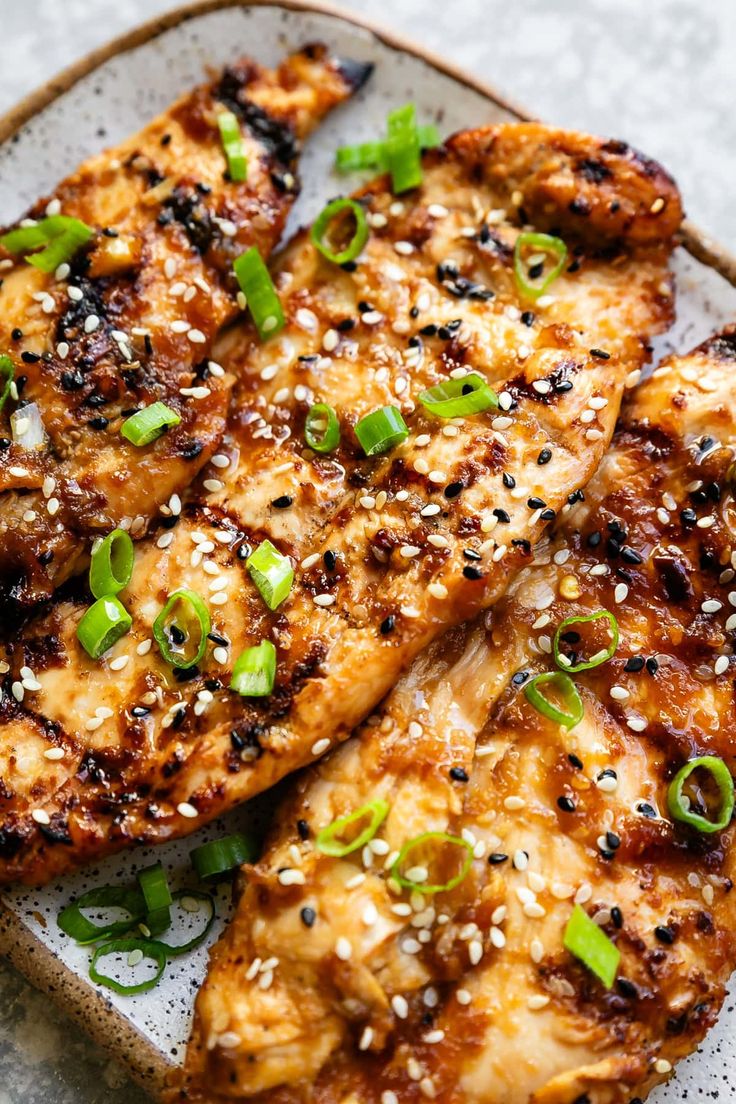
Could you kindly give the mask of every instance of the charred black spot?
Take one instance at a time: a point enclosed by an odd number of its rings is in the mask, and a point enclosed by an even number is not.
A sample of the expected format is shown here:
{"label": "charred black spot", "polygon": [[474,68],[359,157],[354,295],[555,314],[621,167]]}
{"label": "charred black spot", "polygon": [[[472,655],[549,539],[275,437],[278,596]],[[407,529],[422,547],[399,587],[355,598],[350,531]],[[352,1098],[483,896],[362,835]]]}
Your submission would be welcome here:
{"label": "charred black spot", "polygon": [[164,202],[164,209],[170,213],[172,219],[180,223],[184,228],[191,243],[203,255],[210,247],[215,237],[216,229],[212,216],[206,205],[202,203],[200,195],[195,191],[189,191],[183,188],[177,188]]}
{"label": "charred black spot", "polygon": [[660,555],[653,558],[653,562],[664,587],[666,593],[669,600],[678,604],[686,602],[693,598],[693,590],[689,575],[685,566],[682,562],[673,557]]}
{"label": "charred black spot", "polygon": [[50,843],[70,846],[73,842],[71,835],[70,835],[68,822],[62,814],[58,813],[52,816],[49,825],[43,825],[39,826],[42,834]]}
{"label": "charred black spot", "polygon": [[246,90],[243,84],[243,74],[236,69],[228,67],[224,72],[221,80],[215,92],[215,98],[231,109],[246,125],[257,140],[261,142],[276,160],[287,166],[295,164],[298,153],[298,145],[294,134],[289,125],[273,117],[261,107],[246,98]]}
{"label": "charred black spot", "polygon": [[575,168],[577,173],[590,183],[600,184],[604,179],[610,179],[613,175],[610,169],[602,162],[596,159],[590,158],[585,158],[578,162]]}

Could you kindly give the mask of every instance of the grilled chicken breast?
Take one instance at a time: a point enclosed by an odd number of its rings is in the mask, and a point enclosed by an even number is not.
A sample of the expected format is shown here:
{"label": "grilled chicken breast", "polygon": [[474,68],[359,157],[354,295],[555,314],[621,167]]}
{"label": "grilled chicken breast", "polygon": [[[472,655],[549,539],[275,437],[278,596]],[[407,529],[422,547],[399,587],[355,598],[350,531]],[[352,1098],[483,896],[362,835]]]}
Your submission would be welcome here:
{"label": "grilled chicken breast", "polygon": [[[32,220],[59,213],[82,220],[96,231],[88,246],[50,276],[0,249],[0,349],[14,360],[19,401],[37,406],[46,436],[42,444],[31,449],[12,443],[7,419],[17,404],[9,401],[0,415],[0,613],[5,623],[42,599],[86,562],[91,539],[121,524],[139,538],[171,495],[186,489],[215,450],[225,428],[232,378],[207,369],[214,336],[238,311],[233,259],[253,244],[267,257],[278,242],[299,187],[295,176],[299,142],[328,110],[349,96],[371,67],[331,59],[323,47],[310,47],[270,72],[245,59],[210,83],[187,94],[141,132],[119,146],[91,159],[28,213]],[[119,434],[124,417],[156,401],[164,401],[182,419],[179,425],[150,445],[136,447]],[[248,167],[244,184],[230,181],[216,119],[223,106],[239,117]]]}
{"label": "grilled chicken breast", "polygon": [[[428,1099],[455,1104],[618,1104],[641,1098],[696,1046],[716,1018],[736,955],[733,828],[705,833],[672,818],[667,787],[683,765],[698,755],[718,756],[732,773],[736,764],[733,673],[736,410],[736,328],[684,356],[664,362],[626,405],[613,442],[597,476],[491,614],[435,643],[412,668],[361,732],[301,778],[275,817],[275,833],[260,863],[247,869],[247,885],[234,921],[212,953],[209,976],[199,996],[185,1083],[177,1099],[202,1103],[250,1097],[271,1104],[393,1104]],[[584,707],[583,719],[568,729],[534,708],[523,691],[534,675],[555,669],[552,638],[563,620],[613,611],[621,634],[611,659],[573,676]],[[563,933],[576,904],[592,917],[621,954],[615,982],[609,990],[563,947]],[[316,835],[335,820],[378,800],[388,803],[388,814],[366,846],[335,858],[320,851]],[[561,648],[574,668],[611,642],[587,637],[581,622],[563,632]],[[406,843],[428,831],[462,838],[463,845],[439,845],[394,868]],[[716,818],[706,776],[694,774],[689,812]],[[423,887],[451,882],[466,847],[470,867],[453,889],[430,894]],[[397,870],[415,889],[397,883]]]}
{"label": "grilled chicken breast", "polygon": [[[462,133],[426,160],[423,186],[399,202],[383,178],[362,193],[372,234],[358,262],[346,271],[325,261],[305,234],[289,250],[275,275],[288,325],[264,346],[247,326],[228,336],[217,354],[238,382],[226,436],[182,510],[178,495],[169,501],[165,529],[138,544],[132,581],[120,597],[134,617],[133,630],[100,660],[88,660],[74,634],[90,598],[79,591],[64,597],[5,648],[5,691],[0,709],[0,879],[37,882],[120,847],[178,836],[256,793],[346,738],[432,638],[497,601],[548,523],[595,471],[610,438],[625,380],[636,378],[646,355],[645,338],[669,324],[673,308],[667,261],[681,213],[677,191],[663,171],[622,146],[530,124]],[[211,645],[199,666],[183,673],[168,666],[151,640],[151,626],[169,594],[182,586],[204,595],[214,620]],[[513,268],[513,249],[522,225],[564,233],[571,258],[566,271],[536,304],[522,295]],[[417,398],[422,389],[477,368],[498,393],[499,409],[448,421],[429,415]],[[290,596],[271,613],[253,584],[243,561],[266,536],[297,569]],[[228,689],[236,657],[267,638],[279,653],[275,687],[269,698],[248,701]],[[365,457],[354,434],[358,418],[385,405],[399,406],[408,423],[409,437],[385,456]],[[327,457],[304,449],[304,422],[311,403],[334,406],[341,425],[341,445]]]}

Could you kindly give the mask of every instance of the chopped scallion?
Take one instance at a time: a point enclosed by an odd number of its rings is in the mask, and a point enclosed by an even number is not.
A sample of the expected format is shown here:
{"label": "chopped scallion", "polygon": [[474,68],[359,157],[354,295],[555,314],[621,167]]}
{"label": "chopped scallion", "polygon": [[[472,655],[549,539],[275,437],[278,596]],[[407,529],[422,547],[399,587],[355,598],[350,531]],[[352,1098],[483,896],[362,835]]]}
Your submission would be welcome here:
{"label": "chopped scallion", "polygon": [[106,596],[100,598],[86,610],[77,627],[77,639],[90,657],[96,659],[101,656],[129,631],[132,625],[131,616],[115,596]]}
{"label": "chopped scallion", "polygon": [[576,904],[564,932],[563,947],[577,958],[609,989],[613,986],[620,961],[620,951],[600,927],[592,920],[579,904]]}
{"label": "chopped scallion", "polygon": [[[332,263],[340,265],[353,260],[358,257],[364,247],[369,235],[369,231],[364,208],[352,198],[338,198],[329,203],[322,211],[313,224],[311,231],[311,240],[319,252]],[[333,249],[327,239],[329,234],[334,237],[336,224],[343,224],[342,218],[347,212],[354,222],[355,227],[352,235],[342,249]]]}
{"label": "chopped scallion", "polygon": [[134,557],[133,543],[127,531],[117,528],[93,547],[89,575],[89,583],[91,592],[96,599],[117,594],[126,587],[132,576]]}
{"label": "chopped scallion", "polygon": [[405,440],[409,434],[408,428],[398,408],[391,406],[385,406],[363,417],[355,426],[355,434],[366,455],[370,456],[383,453]]}
{"label": "chopped scallion", "polygon": [[259,645],[246,648],[235,663],[230,688],[244,697],[264,697],[271,694],[275,683],[276,663],[276,648],[270,640],[263,640]]}
{"label": "chopped scallion", "polygon": [[332,452],[340,442],[340,427],[336,412],[332,407],[325,403],[318,403],[311,406],[305,422],[305,439],[308,446],[316,452],[324,454]]}
{"label": "chopped scallion", "polygon": [[[422,894],[434,894],[451,890],[467,876],[473,861],[473,846],[464,839],[437,831],[430,831],[408,841],[401,850],[397,858],[391,867],[391,875],[400,886]],[[456,871],[443,882],[430,882],[429,862],[441,862],[447,860],[448,854],[452,854]]]}
{"label": "chopped scallion", "polygon": [[251,554],[246,561],[247,568],[255,585],[269,609],[274,610],[288,597],[293,583],[294,571],[289,559],[280,553],[276,547],[268,540],[264,540]]}
{"label": "chopped scallion", "polygon": [[247,162],[239,120],[233,112],[225,110],[218,114],[218,125],[225,154],[227,160],[229,177],[234,182],[242,182],[246,180],[247,174]]}
{"label": "chopped scallion", "polygon": [[[315,843],[317,850],[334,857],[343,857],[361,848],[373,838],[388,814],[389,805],[384,799],[377,799],[366,804],[349,814],[335,820],[318,833]],[[367,818],[368,822],[361,831],[346,839],[350,829],[354,828]]]}
{"label": "chopped scallion", "polygon": [[428,412],[438,417],[447,418],[467,416],[498,407],[498,397],[481,374],[473,372],[459,379],[451,378],[423,391],[418,395],[418,399]]}
{"label": "chopped scallion", "polygon": [[[530,680],[523,690],[528,701],[539,713],[565,728],[571,729],[581,721],[584,714],[584,704],[575,684],[569,676],[559,671],[543,673]],[[555,690],[560,696],[565,709],[554,704],[542,693],[541,688],[546,686]]]}
{"label": "chopped scallion", "polygon": [[166,661],[178,669],[190,669],[200,662],[206,651],[208,634],[211,630],[211,619],[208,609],[200,595],[188,588],[180,588],[171,594],[153,624],[153,634]]}
{"label": "chopped scallion", "polygon": [[132,415],[125,420],[120,429],[120,434],[134,445],[140,447],[151,443],[163,434],[168,427],[180,424],[182,418],[164,403],[157,401]]}
{"label": "chopped scallion", "polygon": [[[709,834],[722,830],[730,824],[734,809],[734,784],[732,776],[725,762],[716,756],[707,755],[691,759],[676,773],[668,789],[667,798],[670,813],[674,819],[700,831]],[[709,775],[718,792],[719,806],[713,818],[706,815],[707,809],[700,812],[695,811],[690,798],[683,792],[686,784],[696,771],[702,771]],[[699,786],[698,805],[706,805],[706,798]]]}
{"label": "chopped scallion", "polygon": [[247,305],[262,341],[272,337],[283,328],[285,321],[282,305],[267,268],[257,248],[253,246],[235,260],[234,269],[239,285],[246,299]]}

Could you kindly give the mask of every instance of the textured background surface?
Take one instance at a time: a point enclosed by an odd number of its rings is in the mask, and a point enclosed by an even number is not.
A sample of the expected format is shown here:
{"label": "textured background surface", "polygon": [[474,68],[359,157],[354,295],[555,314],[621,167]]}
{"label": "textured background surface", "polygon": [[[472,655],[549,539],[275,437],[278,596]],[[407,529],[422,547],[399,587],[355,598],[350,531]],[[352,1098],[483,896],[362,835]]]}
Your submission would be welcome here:
{"label": "textured background surface", "polygon": [[[733,110],[733,59],[736,54],[736,6],[729,0],[523,0],[353,0],[348,6],[385,22],[478,74],[544,118],[625,138],[664,162],[680,181],[690,216],[736,252],[736,210],[729,185],[736,175],[736,114]],[[145,1099],[127,1080],[124,1074],[9,968],[0,966],[0,1104],[144,1104]],[[173,0],[0,0],[0,30],[4,49],[0,77],[0,113],[52,73],[110,37],[172,6]]]}

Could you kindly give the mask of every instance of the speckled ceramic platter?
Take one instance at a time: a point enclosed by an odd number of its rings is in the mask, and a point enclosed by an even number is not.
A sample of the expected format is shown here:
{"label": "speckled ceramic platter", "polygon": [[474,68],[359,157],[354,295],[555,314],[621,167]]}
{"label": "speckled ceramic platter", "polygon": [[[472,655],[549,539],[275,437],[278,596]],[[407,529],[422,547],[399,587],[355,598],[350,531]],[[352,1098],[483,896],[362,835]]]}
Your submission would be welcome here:
{"label": "speckled ceramic platter", "polygon": [[[268,65],[306,41],[321,39],[340,53],[376,63],[374,78],[355,101],[334,114],[313,140],[302,161],[303,192],[291,225],[310,220],[328,198],[341,188],[330,169],[337,145],[371,138],[381,131],[388,108],[413,98],[424,122],[436,121],[444,134],[460,127],[519,117],[523,113],[490,89],[394,37],[321,5],[288,0],[242,4],[234,0],[206,0],[144,26],[93,54],[28,98],[0,121],[0,224],[8,222],[84,157],[136,130],[180,93],[201,79],[207,66],[219,66],[247,52]],[[89,953],[64,937],[54,922],[63,904],[90,886],[134,880],[135,871],[153,860],[151,849],[117,857],[42,890],[16,889],[3,893],[0,915],[0,950],[36,985],[47,992],[124,1063],[153,1096],[159,1094],[169,1070],[182,1059],[195,994],[206,967],[206,947],[173,962],[161,983],[149,993],[125,998],[96,988],[88,978]],[[656,350],[657,359],[674,347],[684,350],[736,316],[736,259],[689,227],[676,260],[679,289],[677,325]],[[736,1011],[729,1002],[701,1053],[684,1063],[673,1081],[652,1096],[656,1104],[736,1100]],[[177,887],[187,884],[191,847],[263,814],[257,809],[245,809],[183,841],[156,849]],[[227,893],[221,889],[213,940],[228,917]]]}

